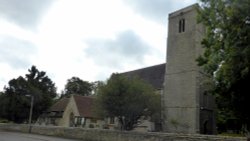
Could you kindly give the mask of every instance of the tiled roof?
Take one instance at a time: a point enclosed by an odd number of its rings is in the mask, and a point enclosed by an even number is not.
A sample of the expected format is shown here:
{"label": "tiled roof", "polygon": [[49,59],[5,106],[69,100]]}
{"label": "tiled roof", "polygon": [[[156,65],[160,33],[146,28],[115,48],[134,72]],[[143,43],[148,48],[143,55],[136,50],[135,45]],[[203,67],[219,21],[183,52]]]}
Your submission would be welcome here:
{"label": "tiled roof", "polygon": [[127,72],[121,73],[120,74],[125,76],[128,77],[138,77],[148,83],[152,85],[155,89],[160,90],[158,89],[163,89],[163,85],[164,81],[165,71],[166,63],[162,64],[161,64],[140,69]]}
{"label": "tiled roof", "polygon": [[[91,118],[96,117],[93,113],[94,98],[93,97],[77,95],[73,95],[73,97],[75,101],[77,108],[81,117],[86,117]],[[51,107],[49,109],[47,112],[50,112],[48,113],[53,114],[53,112],[60,113],[64,111],[65,111],[65,109],[68,103],[70,98],[62,98]]]}
{"label": "tiled roof", "polygon": [[74,98],[78,109],[79,113],[81,117],[87,117],[92,118],[90,117],[95,117],[92,110],[93,110],[94,100],[94,98],[92,97],[87,96],[73,95]]}
{"label": "tiled roof", "polygon": [[50,107],[48,111],[51,112],[56,111],[54,112],[64,111],[69,101],[69,98],[63,98],[61,99],[55,103],[55,104]]}

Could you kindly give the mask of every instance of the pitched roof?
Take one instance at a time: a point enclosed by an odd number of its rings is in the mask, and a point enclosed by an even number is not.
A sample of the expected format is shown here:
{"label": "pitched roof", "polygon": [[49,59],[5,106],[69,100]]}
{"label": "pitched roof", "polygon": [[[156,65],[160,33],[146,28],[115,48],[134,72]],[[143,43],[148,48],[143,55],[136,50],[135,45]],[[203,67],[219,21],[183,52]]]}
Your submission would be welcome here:
{"label": "pitched roof", "polygon": [[165,71],[166,63],[162,64],[161,64],[144,68],[127,72],[121,73],[119,74],[123,75],[127,77],[138,77],[144,81],[152,85],[155,89],[160,90],[158,89],[163,89],[163,85],[164,81]]}
{"label": "pitched roof", "polygon": [[64,111],[69,101],[69,98],[63,98],[61,99],[55,103],[55,104],[50,107],[48,111],[52,111],[50,112],[57,111],[55,112],[60,111]]}
{"label": "pitched roof", "polygon": [[[89,117],[89,118],[93,117],[97,118],[93,113],[93,111],[92,113],[94,103],[94,99],[93,97],[77,95],[73,95],[73,97],[75,101],[77,108],[81,117]],[[47,112],[53,113],[54,112],[58,113],[58,112],[60,113],[66,110],[64,109],[66,108],[70,98],[62,98],[53,105],[51,106]],[[52,116],[54,115],[49,115]]]}
{"label": "pitched roof", "polygon": [[76,105],[78,109],[79,113],[81,117],[95,117],[95,115],[93,113],[94,98],[93,97],[85,96],[77,95],[73,95],[73,97],[76,103]]}

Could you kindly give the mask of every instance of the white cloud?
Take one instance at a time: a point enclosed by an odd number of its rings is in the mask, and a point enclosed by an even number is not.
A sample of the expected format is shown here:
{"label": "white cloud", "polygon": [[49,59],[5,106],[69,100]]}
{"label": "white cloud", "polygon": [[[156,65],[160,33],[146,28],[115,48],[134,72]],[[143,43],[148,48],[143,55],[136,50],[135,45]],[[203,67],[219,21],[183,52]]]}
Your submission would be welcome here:
{"label": "white cloud", "polygon": [[1,73],[0,82],[0,91],[2,91],[5,85],[6,86],[8,85],[8,81],[14,78],[18,78],[17,77],[22,75],[23,77],[25,73],[25,70],[21,69],[13,69],[12,67],[5,63],[0,62]]}
{"label": "white cloud", "polygon": [[15,22],[17,24],[26,28],[35,28],[38,22],[44,11],[52,4],[53,0],[0,0],[0,17],[4,17],[6,19],[11,22]]}
{"label": "white cloud", "polygon": [[153,48],[150,46],[144,41],[134,32],[130,30],[128,30],[118,34],[116,38],[114,39],[106,40],[108,39],[96,39],[88,40],[87,42],[89,47],[85,50],[87,54],[88,57],[93,59],[96,63],[98,65],[103,66],[101,67],[118,68],[123,68],[125,64],[144,64],[144,56],[153,52]]}
{"label": "white cloud", "polygon": [[[5,57],[0,58],[0,65],[2,76],[0,76],[0,88],[11,79],[19,75],[24,75],[31,65],[36,65],[39,70],[46,71],[50,78],[55,82],[58,87],[58,91],[62,90],[67,79],[76,76],[88,81],[105,80],[113,72],[122,72],[165,62],[167,26],[167,12],[163,12],[165,7],[170,8],[168,5],[159,7],[160,0],[155,1],[149,5],[160,11],[150,10],[147,11],[147,7],[144,7],[147,0],[143,1],[128,1],[129,4],[123,0],[88,0],[59,0],[52,3],[40,3],[44,6],[39,8],[39,1],[28,6],[30,9],[22,11],[20,8],[15,9],[18,4],[17,0],[10,0],[16,4],[11,8],[16,15],[28,12],[33,10],[34,14],[27,14],[21,19],[14,19],[9,10],[2,10],[4,16],[0,17],[0,37],[3,37],[1,43],[7,44],[13,48],[6,49],[10,52],[13,50],[11,58]],[[25,23],[29,21],[36,25],[36,30],[27,29],[27,26],[33,26]],[[179,7],[177,5],[185,3],[182,1],[172,1],[172,7]],[[15,61],[20,64],[24,64],[14,70],[12,66]],[[121,44],[118,52],[113,46]],[[127,50],[126,46],[131,46],[134,45],[139,48],[131,48]],[[124,34],[127,36],[122,36],[123,31],[130,31],[130,34]],[[6,50],[0,47],[0,53],[6,52]],[[37,11],[32,9],[32,5],[38,7]],[[12,75],[6,74],[10,71]],[[126,56],[131,58],[126,60]],[[112,56],[109,55],[112,51]]]}
{"label": "white cloud", "polygon": [[166,23],[167,19],[167,16],[169,13],[184,7],[188,5],[193,4],[197,2],[197,0],[123,0],[126,4],[130,5],[133,10],[143,16],[153,20],[162,24]]}

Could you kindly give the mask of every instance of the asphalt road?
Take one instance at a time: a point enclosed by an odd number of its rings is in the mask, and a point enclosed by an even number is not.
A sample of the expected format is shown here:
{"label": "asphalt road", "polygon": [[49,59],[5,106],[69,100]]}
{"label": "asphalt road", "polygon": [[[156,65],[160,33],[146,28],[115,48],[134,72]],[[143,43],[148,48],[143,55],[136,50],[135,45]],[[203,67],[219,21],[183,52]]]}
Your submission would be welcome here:
{"label": "asphalt road", "polygon": [[68,139],[56,137],[47,136],[32,134],[20,133],[14,132],[10,132],[0,131],[0,141],[79,141],[81,140]]}

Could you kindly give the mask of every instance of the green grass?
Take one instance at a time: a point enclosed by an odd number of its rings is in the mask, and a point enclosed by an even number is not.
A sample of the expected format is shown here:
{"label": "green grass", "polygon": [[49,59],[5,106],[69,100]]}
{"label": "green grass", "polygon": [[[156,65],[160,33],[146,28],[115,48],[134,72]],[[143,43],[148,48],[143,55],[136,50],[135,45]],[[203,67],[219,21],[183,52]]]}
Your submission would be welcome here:
{"label": "green grass", "polygon": [[246,136],[242,134],[230,133],[222,133],[218,135],[224,136],[235,137],[244,137]]}

